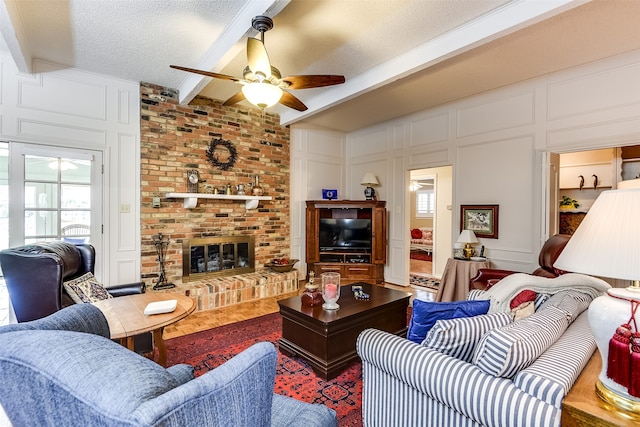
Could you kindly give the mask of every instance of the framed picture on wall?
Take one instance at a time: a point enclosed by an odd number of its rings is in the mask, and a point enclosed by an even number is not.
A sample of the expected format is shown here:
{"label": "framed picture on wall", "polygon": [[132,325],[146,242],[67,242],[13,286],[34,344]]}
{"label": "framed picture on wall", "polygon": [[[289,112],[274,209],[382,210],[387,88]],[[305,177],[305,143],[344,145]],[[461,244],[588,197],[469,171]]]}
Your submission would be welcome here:
{"label": "framed picture on wall", "polygon": [[499,205],[461,205],[461,222],[460,227],[461,231],[465,229],[473,231],[477,237],[484,238],[489,238],[498,239],[498,211]]}

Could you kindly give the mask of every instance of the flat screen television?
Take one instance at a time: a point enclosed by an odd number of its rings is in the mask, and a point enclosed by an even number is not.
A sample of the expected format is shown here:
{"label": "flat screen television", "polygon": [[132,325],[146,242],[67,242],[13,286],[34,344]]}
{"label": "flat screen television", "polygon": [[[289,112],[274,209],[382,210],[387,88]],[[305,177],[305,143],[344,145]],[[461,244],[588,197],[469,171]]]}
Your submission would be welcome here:
{"label": "flat screen television", "polygon": [[319,241],[320,251],[351,251],[355,252],[362,251],[370,251],[372,238],[371,219],[333,219],[321,218],[319,229]]}

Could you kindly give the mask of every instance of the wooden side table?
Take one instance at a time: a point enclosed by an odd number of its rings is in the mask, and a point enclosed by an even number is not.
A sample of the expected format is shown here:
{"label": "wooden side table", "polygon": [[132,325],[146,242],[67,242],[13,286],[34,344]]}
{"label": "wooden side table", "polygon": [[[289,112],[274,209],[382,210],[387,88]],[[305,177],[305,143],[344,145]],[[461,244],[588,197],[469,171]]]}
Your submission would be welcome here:
{"label": "wooden side table", "polygon": [[[93,304],[101,310],[107,320],[110,329],[111,339],[117,339],[123,345],[133,351],[134,347],[133,336],[152,331],[154,344],[158,349],[158,364],[166,366],[166,347],[162,335],[165,326],[172,324],[186,317],[195,310],[196,306],[194,299],[181,294],[148,292],[147,293],[123,296],[99,301]],[[144,314],[145,307],[152,302],[177,299],[177,307],[173,312],[148,316]]]}
{"label": "wooden side table", "polygon": [[562,402],[561,427],[593,427],[636,426],[640,425],[640,416],[628,412],[617,408],[596,396],[595,385],[602,368],[601,356],[598,350],[596,350],[571,389]]}
{"label": "wooden side table", "polygon": [[435,299],[438,302],[445,302],[465,300],[468,292],[471,279],[476,276],[479,269],[492,267],[491,262],[487,260],[485,261],[460,260],[452,258],[449,258],[445,267]]}

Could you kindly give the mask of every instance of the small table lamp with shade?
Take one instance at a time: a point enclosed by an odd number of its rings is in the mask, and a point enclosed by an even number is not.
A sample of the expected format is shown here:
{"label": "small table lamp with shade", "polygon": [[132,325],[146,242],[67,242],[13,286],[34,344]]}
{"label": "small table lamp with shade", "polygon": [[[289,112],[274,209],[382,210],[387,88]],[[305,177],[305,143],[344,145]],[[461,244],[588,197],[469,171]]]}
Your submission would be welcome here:
{"label": "small table lamp with shade", "polygon": [[377,179],[375,175],[371,172],[367,172],[361,181],[361,185],[366,186],[364,192],[366,200],[375,200],[375,191],[372,187],[379,184]]}
{"label": "small table lamp with shade", "polygon": [[461,243],[465,245],[463,249],[464,258],[468,259],[473,256],[475,251],[471,245],[478,242],[474,232],[472,230],[464,229],[460,234],[457,240],[457,243]]}
{"label": "small table lamp with shade", "polygon": [[607,190],[600,194],[554,264],[557,269],[606,278],[631,281],[631,286],[624,288],[610,288],[608,293],[595,299],[590,305],[588,311],[589,323],[602,359],[602,369],[595,387],[597,395],[614,406],[635,413],[640,413],[640,329],[640,252],[640,188]]}

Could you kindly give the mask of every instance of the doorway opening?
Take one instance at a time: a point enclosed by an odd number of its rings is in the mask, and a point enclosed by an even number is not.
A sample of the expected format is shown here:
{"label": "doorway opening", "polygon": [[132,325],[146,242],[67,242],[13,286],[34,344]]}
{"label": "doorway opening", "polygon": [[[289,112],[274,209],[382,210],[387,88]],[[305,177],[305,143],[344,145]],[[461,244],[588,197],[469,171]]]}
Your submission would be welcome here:
{"label": "doorway opening", "polygon": [[550,234],[563,234],[572,235],[579,225],[591,206],[602,191],[616,189],[621,182],[640,179],[640,145],[581,151],[550,155],[551,171],[557,171],[557,179],[550,179],[551,185],[556,184],[550,190],[549,194],[553,195],[549,212]]}
{"label": "doorway opening", "polygon": [[408,259],[409,283],[421,286],[432,284],[433,289],[437,291],[437,285],[450,255],[452,227],[451,207],[452,199],[452,166],[444,166],[409,171],[409,182],[407,183],[409,191],[408,213],[406,235],[409,240],[407,259]]}

